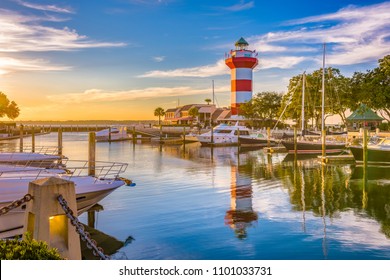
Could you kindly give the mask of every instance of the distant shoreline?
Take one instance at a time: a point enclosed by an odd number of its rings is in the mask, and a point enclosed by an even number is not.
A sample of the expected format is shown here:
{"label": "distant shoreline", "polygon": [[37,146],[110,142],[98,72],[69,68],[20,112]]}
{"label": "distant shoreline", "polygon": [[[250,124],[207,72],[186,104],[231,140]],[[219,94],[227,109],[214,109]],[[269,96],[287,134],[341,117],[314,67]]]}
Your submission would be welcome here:
{"label": "distant shoreline", "polygon": [[155,124],[159,122],[156,120],[74,120],[58,121],[52,120],[54,121],[40,121],[24,120],[20,120],[12,121],[8,120],[6,121],[1,121],[1,123],[16,123],[17,125],[21,124],[26,125],[112,125],[119,124],[123,125],[134,124]]}

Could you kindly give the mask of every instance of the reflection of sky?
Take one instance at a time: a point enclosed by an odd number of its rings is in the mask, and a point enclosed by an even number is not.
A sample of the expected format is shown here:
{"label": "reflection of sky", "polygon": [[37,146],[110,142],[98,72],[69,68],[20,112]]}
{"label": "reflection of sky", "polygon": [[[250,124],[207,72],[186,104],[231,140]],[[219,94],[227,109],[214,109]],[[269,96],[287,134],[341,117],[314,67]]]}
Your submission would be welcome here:
{"label": "reflection of sky", "polygon": [[[136,239],[129,245],[121,249],[120,253],[130,259],[324,259],[323,244],[324,226],[322,217],[310,211],[305,212],[305,232],[303,228],[303,212],[294,210],[291,204],[288,189],[276,173],[272,173],[271,179],[255,177],[261,166],[266,167],[267,172],[279,165],[283,157],[279,155],[272,156],[272,165],[268,165],[268,158],[260,151],[248,152],[237,157],[237,148],[214,149],[214,160],[211,162],[209,150],[190,145],[185,152],[178,146],[165,146],[160,151],[159,147],[146,144],[133,146],[131,142],[110,143],[97,143],[97,159],[103,161],[127,162],[129,165],[124,176],[131,179],[138,185],[134,188],[123,186],[101,201],[105,211],[98,212],[96,222],[98,229],[121,240],[126,240],[130,235]],[[325,217],[326,233],[327,259],[365,259],[390,258],[390,242],[380,230],[380,223],[351,209],[340,213],[332,219]],[[258,219],[248,230],[247,239],[238,240],[231,228],[225,225],[224,220],[226,213],[230,208],[231,194],[231,165],[235,165],[240,162],[239,176],[245,179],[251,178],[253,195],[252,201],[253,209],[258,215]],[[64,154],[72,159],[87,159],[87,133],[80,135],[64,133]],[[57,139],[55,134],[37,137],[37,145],[47,144],[56,145]],[[250,159],[255,164],[252,170],[240,168]],[[82,215],[81,220],[86,221],[86,215]]]}

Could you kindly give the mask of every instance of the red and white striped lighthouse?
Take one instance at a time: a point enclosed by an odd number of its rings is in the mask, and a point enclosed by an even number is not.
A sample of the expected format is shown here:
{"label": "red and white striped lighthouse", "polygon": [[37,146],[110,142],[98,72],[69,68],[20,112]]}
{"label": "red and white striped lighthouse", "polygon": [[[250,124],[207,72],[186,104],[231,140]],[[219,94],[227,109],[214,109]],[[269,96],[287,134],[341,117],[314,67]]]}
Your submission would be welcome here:
{"label": "red and white striped lighthouse", "polygon": [[230,53],[225,60],[226,65],[231,69],[231,115],[237,115],[240,113],[239,110],[240,105],[251,100],[252,98],[252,76],[253,70],[258,64],[257,54],[255,51],[249,50],[247,48],[249,44],[241,37],[235,44],[236,48],[235,50],[231,50]]}

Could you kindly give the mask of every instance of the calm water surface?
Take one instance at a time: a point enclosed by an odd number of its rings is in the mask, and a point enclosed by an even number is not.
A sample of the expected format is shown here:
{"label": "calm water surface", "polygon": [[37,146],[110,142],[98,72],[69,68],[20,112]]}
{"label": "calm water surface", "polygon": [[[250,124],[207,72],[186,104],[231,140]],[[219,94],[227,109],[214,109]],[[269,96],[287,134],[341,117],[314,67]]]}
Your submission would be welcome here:
{"label": "calm water surface", "polygon": [[[124,177],[130,178],[138,185],[134,188],[125,186],[118,189],[100,202],[104,209],[96,214],[95,228],[122,241],[134,239],[116,253],[113,258],[126,259],[298,259],[390,259],[390,168],[370,168],[364,180],[361,168],[347,165],[322,167],[313,159],[291,159],[284,154],[267,155],[260,150],[238,152],[236,147],[214,148],[213,150],[194,144],[183,146],[161,146],[148,143],[134,145],[130,142],[97,143],[97,160],[129,163]],[[71,159],[87,159],[87,133],[64,133],[64,154]],[[36,145],[57,145],[57,133],[37,137]],[[85,223],[88,217],[84,213],[80,218]],[[17,140],[8,144],[17,146]]]}

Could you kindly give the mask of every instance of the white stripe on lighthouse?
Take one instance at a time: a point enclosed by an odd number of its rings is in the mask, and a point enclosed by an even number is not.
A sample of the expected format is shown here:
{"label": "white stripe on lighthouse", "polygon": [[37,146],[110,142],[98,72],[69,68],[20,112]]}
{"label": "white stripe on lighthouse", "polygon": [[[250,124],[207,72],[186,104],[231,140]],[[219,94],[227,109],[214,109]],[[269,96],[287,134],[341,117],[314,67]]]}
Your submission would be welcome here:
{"label": "white stripe on lighthouse", "polygon": [[253,70],[250,68],[236,68],[231,70],[231,80],[252,80],[252,76]]}

